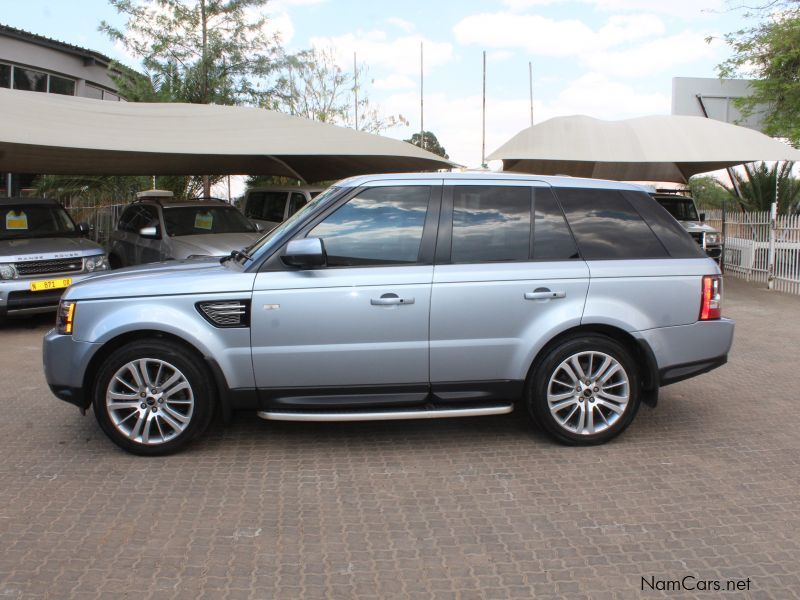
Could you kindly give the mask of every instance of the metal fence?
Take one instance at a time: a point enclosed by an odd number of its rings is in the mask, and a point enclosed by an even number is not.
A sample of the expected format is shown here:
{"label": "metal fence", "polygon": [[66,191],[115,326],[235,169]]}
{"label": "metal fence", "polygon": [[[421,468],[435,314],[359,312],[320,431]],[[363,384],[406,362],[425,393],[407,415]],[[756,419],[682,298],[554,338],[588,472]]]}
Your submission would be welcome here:
{"label": "metal fence", "polygon": [[772,211],[758,212],[726,211],[723,218],[723,212],[719,210],[706,211],[707,223],[723,232],[724,240],[724,263],[725,273],[748,280],[762,283],[771,289],[800,295],[800,215],[776,215],[774,206]]}
{"label": "metal fence", "polygon": [[114,229],[122,211],[127,204],[122,204],[102,205],[100,206],[87,204],[83,205],[76,204],[64,207],[76,223],[84,222],[89,224],[93,228],[90,237],[105,247],[107,243],[109,234]]}

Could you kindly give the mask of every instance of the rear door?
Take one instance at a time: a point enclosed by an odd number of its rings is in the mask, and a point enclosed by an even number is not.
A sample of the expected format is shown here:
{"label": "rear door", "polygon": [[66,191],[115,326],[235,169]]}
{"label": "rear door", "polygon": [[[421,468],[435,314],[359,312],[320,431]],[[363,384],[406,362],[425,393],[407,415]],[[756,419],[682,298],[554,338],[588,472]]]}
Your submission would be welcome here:
{"label": "rear door", "polygon": [[523,181],[445,180],[442,207],[442,218],[437,245],[431,304],[430,364],[432,391],[443,400],[510,399],[519,395],[533,356],[554,333],[580,323],[589,283],[588,267],[579,255],[560,208],[550,187],[544,183]]}

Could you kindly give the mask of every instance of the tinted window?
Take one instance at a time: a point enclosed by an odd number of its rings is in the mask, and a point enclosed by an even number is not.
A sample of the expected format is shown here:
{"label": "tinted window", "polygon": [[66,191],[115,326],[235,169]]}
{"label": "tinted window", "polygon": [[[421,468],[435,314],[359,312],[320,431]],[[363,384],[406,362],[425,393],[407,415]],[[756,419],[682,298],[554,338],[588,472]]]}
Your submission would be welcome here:
{"label": "tinted window", "polygon": [[568,188],[557,189],[558,197],[564,209],[568,221],[583,256],[586,260],[663,258],[667,256],[667,252],[648,226],[618,190],[611,190]]}
{"label": "tinted window", "polygon": [[551,190],[546,188],[534,188],[534,209],[535,213],[533,245],[533,260],[562,260],[579,258],[579,254],[562,212]]}
{"label": "tinted window", "polygon": [[623,191],[623,194],[645,220],[673,258],[696,258],[705,256],[700,247],[687,232],[660,203],[644,192]]}
{"label": "tinted window", "polygon": [[74,95],[75,91],[75,82],[72,80],[51,75],[50,77],[49,92],[51,93],[67,95]]}
{"label": "tinted window", "polygon": [[657,196],[656,201],[670,213],[675,219],[683,221],[699,221],[693,200],[684,197],[676,196],[665,197],[663,196]]}
{"label": "tinted window", "polygon": [[165,227],[167,235],[173,236],[252,232],[256,230],[254,225],[249,221],[237,210],[231,207],[209,206],[191,206],[189,207],[172,207],[163,209]]}
{"label": "tinted window", "polygon": [[9,65],[4,64],[0,64],[0,88],[10,88],[11,68]]}
{"label": "tinted window", "polygon": [[288,211],[288,216],[290,216],[296,212],[306,204],[306,199],[304,194],[296,192],[293,192],[290,197]]}
{"label": "tinted window", "polygon": [[285,207],[286,209],[287,192],[265,192],[250,192],[248,195],[245,208],[245,215],[250,218],[275,222],[279,222],[283,221]]}
{"label": "tinted window", "polygon": [[417,262],[430,194],[430,186],[399,186],[395,187],[378,187],[365,190],[350,200],[310,231],[306,236],[323,238],[329,266],[412,263]]}
{"label": "tinted window", "polygon": [[20,90],[25,90],[43,92],[47,92],[47,74],[41,72],[15,67],[14,72],[14,88]]}
{"label": "tinted window", "polygon": [[524,186],[453,186],[453,223],[451,260],[455,263],[469,263],[502,261],[525,260],[529,259],[531,227],[531,188]]}

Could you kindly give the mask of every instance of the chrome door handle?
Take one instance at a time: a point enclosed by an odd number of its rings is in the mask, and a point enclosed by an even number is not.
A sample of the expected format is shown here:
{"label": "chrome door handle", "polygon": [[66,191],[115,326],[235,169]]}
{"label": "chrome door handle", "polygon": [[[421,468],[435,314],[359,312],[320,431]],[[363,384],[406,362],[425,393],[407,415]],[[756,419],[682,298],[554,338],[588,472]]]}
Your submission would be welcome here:
{"label": "chrome door handle", "polygon": [[415,300],[413,297],[409,298],[401,298],[394,294],[385,294],[378,298],[374,298],[370,300],[371,305],[378,306],[401,305],[415,304]]}
{"label": "chrome door handle", "polygon": [[562,291],[538,290],[533,292],[528,292],[523,295],[526,300],[553,299],[564,298],[567,292]]}

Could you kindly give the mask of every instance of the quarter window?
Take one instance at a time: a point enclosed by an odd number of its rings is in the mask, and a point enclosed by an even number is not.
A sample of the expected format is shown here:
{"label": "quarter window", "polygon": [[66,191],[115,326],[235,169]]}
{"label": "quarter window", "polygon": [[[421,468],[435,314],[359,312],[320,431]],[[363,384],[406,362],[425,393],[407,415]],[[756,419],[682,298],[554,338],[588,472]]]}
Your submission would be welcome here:
{"label": "quarter window", "polygon": [[431,190],[430,186],[391,186],[370,188],[360,193],[338,209],[310,231],[306,236],[321,238],[325,246],[329,266],[351,266],[393,264],[410,264],[417,263]]}
{"label": "quarter window", "polygon": [[667,256],[666,250],[637,212],[618,190],[587,189],[579,188],[561,188],[556,191],[584,259],[591,260],[662,258]]}
{"label": "quarter window", "polygon": [[453,263],[469,263],[526,260],[529,258],[531,233],[531,188],[524,186],[498,186],[453,186],[453,225],[451,259]]}

